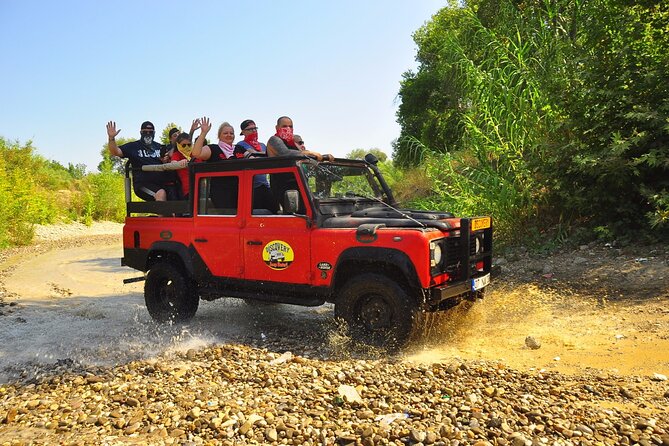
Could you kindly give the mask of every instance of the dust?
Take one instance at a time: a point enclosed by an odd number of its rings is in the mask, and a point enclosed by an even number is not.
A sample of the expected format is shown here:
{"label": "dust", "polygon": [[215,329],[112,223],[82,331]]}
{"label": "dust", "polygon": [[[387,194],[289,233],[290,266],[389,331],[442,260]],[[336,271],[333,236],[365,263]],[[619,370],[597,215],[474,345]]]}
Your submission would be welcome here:
{"label": "dust", "polygon": [[[406,360],[426,363],[447,361],[452,358],[475,359],[498,361],[518,370],[550,370],[570,374],[578,374],[594,370],[603,370],[611,373],[650,375],[669,372],[669,342],[666,335],[669,330],[669,314],[664,310],[661,298],[645,302],[641,311],[636,307],[599,300],[566,290],[543,289],[535,284],[505,285],[493,285],[485,299],[470,307],[438,315],[428,328],[422,341],[407,352]],[[542,342],[540,349],[531,349],[524,344],[528,335]]]}

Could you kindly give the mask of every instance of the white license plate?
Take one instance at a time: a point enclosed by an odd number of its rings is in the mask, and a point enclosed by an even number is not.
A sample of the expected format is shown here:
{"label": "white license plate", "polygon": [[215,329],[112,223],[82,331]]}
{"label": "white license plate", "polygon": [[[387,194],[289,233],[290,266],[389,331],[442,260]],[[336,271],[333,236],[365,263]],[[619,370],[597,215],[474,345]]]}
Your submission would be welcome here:
{"label": "white license plate", "polygon": [[487,274],[484,276],[472,279],[471,280],[472,287],[472,291],[476,291],[481,289],[490,284],[490,274]]}

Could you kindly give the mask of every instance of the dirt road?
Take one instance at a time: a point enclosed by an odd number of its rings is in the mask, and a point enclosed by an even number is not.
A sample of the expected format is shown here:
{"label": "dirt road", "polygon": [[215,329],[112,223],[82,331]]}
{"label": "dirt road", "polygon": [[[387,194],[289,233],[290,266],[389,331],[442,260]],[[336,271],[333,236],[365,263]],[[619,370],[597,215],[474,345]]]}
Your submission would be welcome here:
{"label": "dirt road", "polygon": [[[195,319],[187,326],[173,327],[153,324],[143,305],[142,282],[124,285],[121,279],[138,276],[137,272],[121,266],[120,226],[111,226],[106,236],[103,231],[93,237],[78,238],[6,252],[0,266],[4,303],[0,310],[0,335],[4,341],[0,351],[0,381],[28,379],[61,365],[113,365],[166,352],[225,342],[237,342],[310,356],[336,358],[347,354],[332,319],[333,307],[302,308],[285,305],[255,309],[234,298],[202,303]],[[640,258],[638,253],[615,252],[608,260],[604,247],[590,250],[588,262],[576,261],[574,252],[533,261],[528,255],[505,261],[502,277],[492,286],[487,298],[467,314],[428,326],[422,340],[405,353],[403,360],[425,362],[446,361],[454,357],[498,361],[521,371],[547,369],[575,375],[592,369],[613,373],[649,376],[656,374],[669,375],[669,270],[666,251]],[[530,335],[542,345],[537,350],[527,347],[524,340]]]}

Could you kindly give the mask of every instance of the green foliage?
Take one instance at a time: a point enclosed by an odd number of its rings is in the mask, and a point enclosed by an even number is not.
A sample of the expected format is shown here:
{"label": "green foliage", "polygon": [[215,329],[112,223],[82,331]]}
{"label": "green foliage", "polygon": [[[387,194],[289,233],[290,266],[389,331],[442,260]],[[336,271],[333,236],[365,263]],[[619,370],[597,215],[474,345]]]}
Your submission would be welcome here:
{"label": "green foliage", "polygon": [[83,185],[84,197],[83,204],[83,216],[87,221],[96,220],[123,221],[125,214],[125,203],[124,180],[123,176],[114,171],[114,166],[111,160],[106,160],[101,163],[100,168],[100,173],[88,175]]}
{"label": "green foliage", "polygon": [[[105,164],[111,162],[111,171],[124,175],[125,169],[124,171],[126,160],[120,157],[112,156],[109,152],[108,143],[105,143],[103,147],[100,152],[101,158],[102,156],[102,161],[98,164],[97,168],[99,172],[102,172]],[[117,145],[120,146],[129,142],[136,141],[132,138],[118,138],[117,136],[116,141]]]}
{"label": "green foliage", "polygon": [[669,227],[662,216],[667,204],[661,197],[669,186],[669,31],[669,6],[665,3],[646,3],[631,5],[627,2],[610,1],[588,4],[588,25],[581,34],[580,69],[574,71],[573,82],[565,87],[560,100],[569,114],[565,126],[570,132],[570,141],[553,154],[543,171],[559,171],[559,175],[549,175],[552,182],[552,200],[556,205],[619,232],[627,231],[630,226],[647,225],[644,216],[656,227]]}
{"label": "green foliage", "polygon": [[107,220],[122,221],[125,214],[123,176],[114,171],[114,165],[109,158],[101,164],[101,172],[97,174],[87,174],[84,164],[63,166],[58,162],[47,160],[36,153],[30,142],[23,144],[6,140],[0,136],[0,224],[4,229],[0,234],[0,248],[9,246],[29,244],[33,238],[35,225],[75,220],[90,223],[94,220]]}
{"label": "green foliage", "polygon": [[59,164],[55,167],[41,157],[34,154],[34,150],[30,142],[23,146],[16,142],[10,142],[0,137],[0,224],[4,229],[0,234],[0,247],[26,244],[30,243],[34,234],[34,224],[42,224],[54,222],[59,211],[56,202],[53,198],[54,188],[63,186],[61,173],[66,172]]}
{"label": "green foliage", "polygon": [[621,0],[558,0],[547,2],[496,0],[474,0],[449,4],[413,35],[418,47],[418,71],[404,73],[399,94],[402,100],[397,117],[403,131],[395,146],[394,157],[399,166],[420,166],[432,191],[417,201],[428,207],[447,207],[463,213],[493,213],[499,229],[510,231],[522,224],[569,227],[582,223],[616,233],[641,226],[667,227],[667,194],[669,179],[669,4],[656,2],[632,3]]}
{"label": "green foliage", "polygon": [[179,129],[179,134],[183,131],[181,127],[174,123],[168,123],[161,133],[160,141],[163,145],[167,145],[170,144],[169,136],[169,132],[172,128],[176,128]]}
{"label": "green foliage", "polygon": [[374,154],[380,162],[385,162],[388,158],[387,154],[380,149],[376,148],[366,149],[359,148],[351,151],[345,157],[349,159],[364,159],[367,154],[370,153]]}

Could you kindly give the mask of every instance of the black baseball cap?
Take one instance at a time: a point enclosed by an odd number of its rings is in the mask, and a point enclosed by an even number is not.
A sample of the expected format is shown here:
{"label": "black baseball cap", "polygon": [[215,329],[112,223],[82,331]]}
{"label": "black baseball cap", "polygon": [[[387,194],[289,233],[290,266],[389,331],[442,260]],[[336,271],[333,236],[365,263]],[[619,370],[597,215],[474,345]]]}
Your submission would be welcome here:
{"label": "black baseball cap", "polygon": [[174,127],[175,128],[170,129],[169,134],[170,139],[172,136],[173,135],[180,132],[178,128]]}
{"label": "black baseball cap", "polygon": [[141,130],[151,130],[155,131],[155,127],[152,122],[148,121],[144,121],[141,126]]}
{"label": "black baseball cap", "polygon": [[[253,120],[247,119],[248,120],[244,120],[241,124],[240,127],[242,131],[246,129],[250,124],[254,124],[255,126],[255,122]],[[242,134],[241,132],[240,135]]]}

